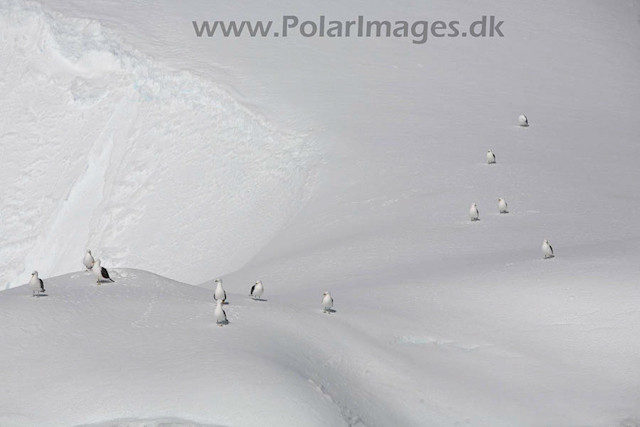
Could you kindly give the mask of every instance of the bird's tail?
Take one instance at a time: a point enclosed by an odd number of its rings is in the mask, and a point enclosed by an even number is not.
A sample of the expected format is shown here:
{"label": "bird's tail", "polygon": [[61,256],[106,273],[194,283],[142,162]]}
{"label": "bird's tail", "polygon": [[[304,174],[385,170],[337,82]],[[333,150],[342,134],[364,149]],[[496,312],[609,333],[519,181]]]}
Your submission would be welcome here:
{"label": "bird's tail", "polygon": [[113,279],[109,278],[108,280],[112,281],[110,282],[115,282]]}

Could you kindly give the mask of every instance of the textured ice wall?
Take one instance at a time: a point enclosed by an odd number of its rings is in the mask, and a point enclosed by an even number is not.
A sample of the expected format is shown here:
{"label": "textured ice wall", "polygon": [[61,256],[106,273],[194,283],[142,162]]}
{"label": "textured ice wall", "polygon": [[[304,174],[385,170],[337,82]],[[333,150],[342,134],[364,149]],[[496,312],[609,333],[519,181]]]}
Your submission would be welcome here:
{"label": "textured ice wall", "polygon": [[50,14],[36,3],[0,0],[0,185],[0,289],[25,283],[34,268],[45,277],[80,269],[84,248],[90,248],[109,265],[141,268],[184,281],[199,282],[243,266],[297,212],[311,193],[313,171],[319,157],[308,137],[278,130],[267,119],[238,101],[227,89],[186,72],[171,71],[125,45],[94,21]]}

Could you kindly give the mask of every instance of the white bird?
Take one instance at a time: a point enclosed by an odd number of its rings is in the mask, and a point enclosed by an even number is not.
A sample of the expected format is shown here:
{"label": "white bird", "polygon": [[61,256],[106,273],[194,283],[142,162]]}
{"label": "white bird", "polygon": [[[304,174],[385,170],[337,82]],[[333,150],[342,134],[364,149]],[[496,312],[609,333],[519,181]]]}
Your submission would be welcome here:
{"label": "white bird", "polygon": [[471,221],[478,221],[479,219],[479,211],[475,202],[471,206],[470,210],[469,212]]}
{"label": "white bird", "polygon": [[214,298],[216,301],[220,300],[224,303],[226,299],[226,293],[222,285],[222,280],[220,279],[216,279],[215,281],[217,285],[214,294]]}
{"label": "white bird", "polygon": [[489,164],[495,164],[496,162],[496,157],[494,153],[490,150],[488,150],[486,156],[488,165]]}
{"label": "white bird", "polygon": [[264,292],[264,287],[261,281],[258,281],[252,286],[250,295],[255,299],[260,299]]}
{"label": "white bird", "polygon": [[221,327],[225,324],[229,323],[228,322],[225,311],[223,310],[222,305],[223,304],[222,300],[217,300],[216,303],[216,307],[214,311],[214,316],[216,320],[216,324]]}
{"label": "white bird", "polygon": [[330,292],[324,292],[324,296],[322,301],[323,311],[323,312],[328,313],[330,313],[333,306],[333,300],[331,296]]}
{"label": "white bird", "polygon": [[499,212],[502,214],[504,214],[508,213],[508,207],[506,201],[503,199],[505,198],[499,198],[498,201],[499,208]]}
{"label": "white bird", "polygon": [[553,248],[552,248],[547,239],[543,240],[542,249],[544,259],[553,258],[554,256]]}
{"label": "white bird", "polygon": [[114,280],[110,278],[107,270],[103,267],[101,267],[101,259],[96,259],[92,267],[92,271],[95,277],[96,275],[97,279],[97,284],[100,285],[103,279],[106,280],[110,280],[108,281],[114,282]]}
{"label": "white bird", "polygon": [[32,290],[32,296],[34,297],[41,292],[45,292],[45,290],[43,282],[38,276],[38,272],[37,271],[33,271],[29,284],[29,285]]}
{"label": "white bird", "polygon": [[86,271],[88,271],[92,269],[94,261],[94,259],[92,255],[90,250],[87,250],[84,257],[83,262],[84,266],[86,267]]}
{"label": "white bird", "polygon": [[518,121],[519,119],[519,125],[523,127],[527,127],[529,126],[528,119],[526,116],[527,115],[520,115]]}

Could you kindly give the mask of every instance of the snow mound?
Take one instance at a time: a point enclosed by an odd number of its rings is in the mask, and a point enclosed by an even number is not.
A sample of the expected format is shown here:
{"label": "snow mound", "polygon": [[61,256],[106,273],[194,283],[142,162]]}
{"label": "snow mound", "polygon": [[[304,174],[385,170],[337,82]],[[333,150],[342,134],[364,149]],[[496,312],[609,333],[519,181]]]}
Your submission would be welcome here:
{"label": "snow mound", "polygon": [[0,287],[17,286],[34,267],[47,276],[77,270],[84,248],[91,248],[111,266],[135,266],[197,283],[242,266],[299,211],[309,196],[318,155],[308,137],[278,130],[257,112],[240,103],[227,89],[187,72],[167,70],[139,52],[128,48],[95,21],[49,14],[37,3],[0,0],[2,36],[0,51],[0,114],[4,122],[0,136],[2,199],[0,203],[1,235],[11,237],[0,244]]}
{"label": "snow mound", "polygon": [[[216,327],[213,315],[215,306],[212,292],[139,270],[117,269],[112,272],[116,282],[97,285],[91,273],[82,272],[46,279],[47,296],[33,298],[25,285],[0,292],[0,324],[4,327],[0,339],[0,366],[12,366],[0,374],[0,381],[11,393],[3,393],[0,403],[0,425],[24,426],[43,425],[158,426],[262,425],[339,426],[345,424],[341,409],[321,391],[325,380],[332,381],[339,370],[322,362],[325,352],[306,337],[292,333],[278,320],[273,302],[255,302],[230,283],[227,290],[229,304],[225,306],[230,326]],[[326,320],[313,314],[313,324]],[[38,402],[38,411],[32,411],[33,402]]]}

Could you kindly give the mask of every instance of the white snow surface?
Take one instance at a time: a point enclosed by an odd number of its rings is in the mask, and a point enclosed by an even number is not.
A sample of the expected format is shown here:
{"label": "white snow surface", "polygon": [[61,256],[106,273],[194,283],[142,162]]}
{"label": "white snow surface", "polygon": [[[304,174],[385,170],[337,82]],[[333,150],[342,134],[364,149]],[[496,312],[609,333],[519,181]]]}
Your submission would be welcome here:
{"label": "white snow surface", "polygon": [[[247,261],[298,211],[308,196],[312,169],[318,155],[304,136],[277,130],[264,117],[242,104],[220,86],[189,73],[165,69],[138,51],[122,46],[116,39],[105,34],[97,21],[50,15],[39,4],[2,0],[1,92],[0,113],[3,117],[0,178],[4,188],[1,214],[3,242],[0,251],[0,284],[10,287],[19,284],[31,264],[38,264],[44,274],[59,274],[78,269],[77,248],[91,249],[109,265],[131,265],[190,281],[203,281],[214,271],[234,270]],[[242,240],[234,237],[242,229]]]}
{"label": "white snow surface", "polygon": [[[0,426],[512,426],[640,426],[640,226],[635,214],[639,200],[640,6],[637,2],[474,2],[282,2],[158,1],[152,6],[141,0],[48,0],[42,3],[0,0],[0,287],[9,288],[0,293]],[[504,39],[431,39],[424,45],[393,39],[197,39],[191,20],[274,19],[289,13],[311,20],[322,14],[345,20],[364,15],[372,19],[475,20],[486,14],[504,20]],[[116,282],[97,286],[90,273],[78,272],[86,248],[102,261]],[[229,304],[224,306],[230,324],[215,326],[214,278],[223,277]],[[48,295],[33,299],[26,283],[37,268]],[[264,301],[252,301],[248,295],[256,279],[265,282]],[[333,295],[335,313],[323,315],[321,303],[325,290]],[[543,261],[539,243],[549,238],[556,256]],[[482,221],[470,223],[467,208],[476,201]],[[508,199],[510,215],[499,215],[497,197]],[[499,163],[487,166],[485,153],[491,148]],[[520,113],[529,117],[529,128],[517,126]]]}

